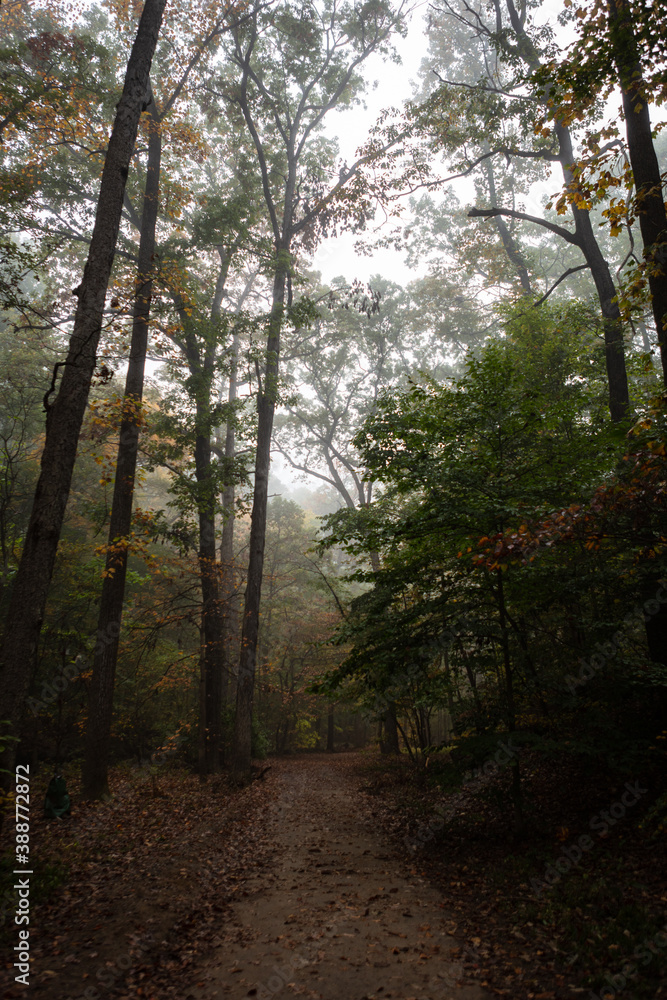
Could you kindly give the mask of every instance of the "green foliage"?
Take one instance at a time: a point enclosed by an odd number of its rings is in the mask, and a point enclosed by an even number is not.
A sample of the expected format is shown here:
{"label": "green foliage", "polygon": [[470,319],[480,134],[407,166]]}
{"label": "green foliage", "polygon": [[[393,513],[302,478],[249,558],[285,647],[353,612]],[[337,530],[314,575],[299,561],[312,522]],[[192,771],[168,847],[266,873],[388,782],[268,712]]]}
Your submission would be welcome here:
{"label": "green foliage", "polygon": [[[641,647],[641,625],[637,617],[627,624],[629,643],[605,659],[604,679],[567,694],[573,660],[581,665],[596,643],[608,641],[639,585],[632,566],[641,536],[614,539],[612,517],[624,517],[622,502],[607,494],[628,441],[622,429],[612,427],[605,418],[603,362],[586,308],[507,311],[505,337],[468,356],[464,375],[443,386],[428,380],[382,396],[355,440],[362,462],[384,490],[369,507],[355,511],[342,510],[328,517],[328,545],[341,545],[356,558],[373,549],[381,554],[381,568],[372,574],[358,569],[354,577],[368,588],[353,600],[348,618],[337,629],[337,641],[351,647],[341,667],[329,675],[325,686],[360,702],[379,716],[393,700],[415,733],[419,728],[417,711],[448,710],[458,735],[522,731],[545,744],[556,736],[554,713],[572,741],[572,753],[608,756],[610,766],[627,770],[650,758],[649,737],[638,722],[655,670],[646,675],[646,652]],[[623,675],[634,661],[643,675],[628,686]],[[585,720],[572,715],[571,696],[586,713]],[[604,524],[595,520],[607,504],[615,504]],[[648,733],[659,725],[660,709],[655,708]],[[627,475],[638,474],[632,459]],[[598,545],[597,531],[610,542]]]}
{"label": "green foliage", "polygon": [[270,735],[266,729],[256,716],[253,716],[252,723],[251,752],[252,757],[256,759],[265,759],[272,747],[272,743]]}
{"label": "green foliage", "polygon": [[301,717],[296,720],[293,738],[293,745],[296,750],[313,750],[318,746],[319,740],[319,735],[313,728],[313,718]]}
{"label": "green foliage", "polygon": [[311,550],[315,526],[298,503],[276,496],[269,504],[258,653],[256,712],[267,732],[271,734],[271,749],[279,753],[314,748],[320,740],[319,722],[327,711],[324,699],[315,697],[309,685],[316,673],[340,657],[326,645],[326,639],[339,614],[330,589],[335,577],[329,560],[315,558]]}

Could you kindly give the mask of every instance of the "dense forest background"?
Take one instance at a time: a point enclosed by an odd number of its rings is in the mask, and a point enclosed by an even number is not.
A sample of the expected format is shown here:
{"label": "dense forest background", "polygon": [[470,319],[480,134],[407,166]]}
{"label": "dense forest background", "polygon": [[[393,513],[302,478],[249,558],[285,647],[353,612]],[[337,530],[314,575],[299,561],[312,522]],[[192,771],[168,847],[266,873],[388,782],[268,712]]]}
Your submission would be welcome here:
{"label": "dense forest background", "polygon": [[[628,761],[662,754],[665,719],[664,463],[661,298],[664,229],[660,230],[662,134],[646,130],[650,105],[663,99],[662,15],[623,3],[552,12],[508,0],[505,5],[435,5],[423,22],[401,5],[187,5],[162,19],[123,192],[115,251],[92,348],[76,339],[93,228],[107,209],[97,191],[140,10],[137,5],[4,4],[2,156],[2,403],[0,527],[2,607],[9,616],[3,664],[8,752],[63,764],[86,754],[88,792],[102,794],[108,761],[133,756],[141,763],[168,741],[204,773],[230,763],[245,772],[252,754],[365,742],[380,724],[383,748],[418,756],[437,746],[485,746],[502,729],[520,741]],[[410,22],[429,46],[410,100],[385,110],[352,164],[341,158],[326,116],[360,113],[371,56],[390,66]],[[366,253],[392,245],[417,275],[403,286],[382,276],[321,279],[312,258],[323,242],[349,230]],[[49,522],[52,554],[31,555],[49,488],[63,498],[61,524]],[[51,463],[44,443],[66,435],[76,462],[69,482],[62,453]],[[56,421],[76,392],[85,400],[76,425]],[[268,480],[269,450],[280,456],[283,481]],[[512,768],[517,823],[522,826],[519,766]],[[638,184],[634,157],[654,164]]]}
{"label": "dense forest background", "polygon": [[[665,423],[667,360],[667,219],[664,200],[667,13],[657,4],[620,0],[542,4],[537,0],[439,0],[425,8],[382,0],[248,3],[4,1],[0,9],[0,617],[5,625],[0,668],[3,803],[11,805],[14,764],[65,772],[86,800],[108,796],[110,767],[183,767],[205,777],[226,770],[243,787],[266,755],[375,745],[424,788],[455,789],[487,776],[505,842],[514,850],[539,834],[553,767],[594,783],[640,783],[642,835],[659,856],[667,822],[667,509]],[[424,53],[416,81],[404,81],[399,52],[417,37]],[[383,110],[377,119],[365,109],[378,78]],[[351,154],[345,145],[346,124],[364,139]],[[345,264],[339,277],[317,269],[334,258]],[[372,257],[397,264],[374,274]]]}
{"label": "dense forest background", "polygon": [[[365,741],[378,721],[387,746],[414,754],[465,736],[491,740],[500,727],[530,742],[550,742],[621,758],[659,753],[665,709],[662,369],[656,313],[662,246],[646,237],[647,200],[633,175],[632,115],[616,112],[626,61],[642,114],[663,97],[662,16],[623,4],[586,10],[565,5],[556,23],[537,3],[518,7],[434,7],[423,24],[428,49],[411,100],[385,111],[351,165],[341,159],[326,116],[359,113],[372,55],[390,65],[413,12],[383,4],[319,7],[189,5],[163,19],[124,192],[117,241],[89,377],[90,395],[75,433],[78,451],[53,560],[30,568],[51,583],[30,650],[20,664],[4,663],[4,684],[22,689],[8,724],[22,754],[63,763],[84,753],[86,720],[110,733],[87,756],[144,760],[169,740],[204,771],[230,763],[241,715],[252,717],[253,753]],[[3,160],[1,598],[11,633],[22,631],[10,606],[51,414],[70,389],[62,380],[79,355],[65,355],[96,214],[99,179],[140,10],[136,5],[17,4],[3,4]],[[402,286],[379,275],[322,281],[311,261],[322,241],[346,231],[359,233],[365,250],[393,245],[418,275]],[[281,456],[284,482],[268,481],[268,448]],[[659,131],[647,139],[658,173],[664,144]],[[113,693],[112,717],[99,707]],[[103,769],[89,790],[104,789]]]}

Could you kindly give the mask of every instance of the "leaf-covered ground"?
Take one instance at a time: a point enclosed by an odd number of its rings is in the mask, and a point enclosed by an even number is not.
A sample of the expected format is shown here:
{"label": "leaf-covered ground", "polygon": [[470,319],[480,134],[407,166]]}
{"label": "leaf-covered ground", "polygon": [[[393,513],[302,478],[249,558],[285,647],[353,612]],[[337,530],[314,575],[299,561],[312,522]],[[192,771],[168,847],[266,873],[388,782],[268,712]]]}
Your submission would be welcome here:
{"label": "leaf-covered ground", "polygon": [[[114,771],[111,777],[113,801],[91,805],[78,802],[76,782],[69,782],[73,800],[72,818],[59,821],[43,819],[40,806],[44,796],[32,784],[31,855],[35,873],[31,886],[30,950],[31,954],[30,994],[49,1000],[73,1000],[86,997],[155,996],[150,983],[154,961],[180,972],[200,950],[208,948],[224,923],[226,908],[239,892],[249,874],[270,860],[270,849],[261,817],[271,796],[270,787],[259,781],[233,794],[220,778],[203,784],[184,771],[163,771],[156,779],[144,771]],[[3,959],[15,943],[16,929],[13,924],[13,901],[3,923]],[[13,983],[11,960],[3,966],[5,997],[24,996],[25,986]],[[183,941],[189,942],[182,955],[178,948]],[[4,869],[4,884],[12,886]]]}
{"label": "leaf-covered ground", "polygon": [[[419,771],[406,760],[377,762],[367,770],[379,820],[392,832],[397,848],[414,859],[415,866],[441,893],[454,917],[450,930],[459,938],[466,982],[478,982],[495,994],[525,1000],[559,1000],[580,995],[627,1000],[667,997],[667,875],[664,812],[654,807],[660,791],[660,778],[630,779],[610,777],[604,768],[592,769],[571,758],[545,760],[536,753],[521,751],[527,830],[524,841],[511,842],[507,772],[472,778],[458,786],[443,767],[436,780],[425,770]],[[583,836],[588,850],[577,850]]]}
{"label": "leaf-covered ground", "polygon": [[[45,1000],[130,997],[183,998],[303,996],[316,1000],[409,1000],[484,1000],[485,990],[462,983],[463,967],[451,954],[458,944],[447,929],[453,924],[440,895],[416,870],[397,859],[375,816],[375,800],[360,790],[359,754],[313,755],[273,761],[265,778],[238,792],[219,779],[203,784],[183,773],[161,773],[156,790],[147,774],[115,774],[113,803],[75,806],[71,821],[47,822],[34,815],[31,844],[47,899],[34,907],[31,919],[31,992]],[[13,984],[10,957],[6,966],[6,998],[22,996],[26,987]],[[5,925],[5,943],[11,947],[14,927]]]}
{"label": "leaf-covered ground", "polygon": [[[309,755],[272,761],[264,778],[239,791],[219,777],[204,784],[184,771],[163,769],[156,780],[143,771],[116,770],[113,802],[91,806],[75,803],[71,820],[45,821],[33,804],[30,840],[36,873],[32,882],[30,995],[49,1000],[108,1000],[141,997],[151,1000],[299,996],[317,1000],[475,1000],[498,995],[524,1000],[563,1000],[581,995],[636,1000],[667,997],[667,890],[664,831],[648,820],[653,794],[648,791],[602,834],[602,816],[628,790],[602,774],[584,773],[572,763],[548,763],[527,751],[521,753],[529,818],[528,839],[513,845],[509,837],[503,772],[457,786],[441,775],[437,784],[404,760],[391,763],[370,754]],[[3,895],[3,997],[23,997],[26,988],[13,982],[11,952],[17,935]],[[549,887],[556,865],[588,831],[593,845]]]}

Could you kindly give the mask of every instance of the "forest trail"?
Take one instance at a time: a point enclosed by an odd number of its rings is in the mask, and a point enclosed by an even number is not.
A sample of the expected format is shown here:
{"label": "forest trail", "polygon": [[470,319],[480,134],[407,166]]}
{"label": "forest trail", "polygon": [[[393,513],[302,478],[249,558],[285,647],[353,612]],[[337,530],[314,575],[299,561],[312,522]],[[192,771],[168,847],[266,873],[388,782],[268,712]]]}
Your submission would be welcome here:
{"label": "forest trail", "polygon": [[379,828],[373,829],[372,803],[360,793],[359,756],[355,754],[305,756],[273,762],[270,779],[276,794],[266,814],[266,833],[273,852],[273,860],[247,877],[241,901],[233,902],[221,944],[195,972],[197,984],[192,995],[198,999],[296,996],[319,1000],[482,1000],[487,994],[475,986],[458,986],[463,969],[449,954],[457,943],[447,932],[446,901],[436,889],[397,862]]}
{"label": "forest trail", "polygon": [[[68,877],[43,902],[36,898],[30,921],[30,994],[41,1000],[229,1000],[301,997],[310,1000],[481,1000],[488,995],[476,985],[459,985],[465,975],[456,948],[462,944],[459,911],[393,848],[387,832],[387,806],[368,791],[364,768],[374,758],[355,752],[270,759],[268,775],[232,792],[223,777],[204,782],[181,768],[157,776],[158,796],[152,797],[153,781],[140,770],[112,773],[113,798],[103,803],[82,803],[74,783],[72,819],[55,823],[35,813],[30,841],[39,870],[64,861]],[[16,927],[3,909],[0,957],[0,998],[20,1000],[27,987],[14,981]]]}

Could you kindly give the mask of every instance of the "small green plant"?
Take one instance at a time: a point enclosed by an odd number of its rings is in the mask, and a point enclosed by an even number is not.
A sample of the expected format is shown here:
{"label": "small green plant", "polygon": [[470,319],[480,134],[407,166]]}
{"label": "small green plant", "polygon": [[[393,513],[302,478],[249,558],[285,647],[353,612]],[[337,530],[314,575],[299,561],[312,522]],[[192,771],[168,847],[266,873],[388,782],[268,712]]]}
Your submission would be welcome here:
{"label": "small green plant", "polygon": [[253,716],[252,723],[252,730],[251,753],[252,757],[256,759],[265,759],[271,748],[271,738],[269,734],[257,718]]}
{"label": "small green plant", "polygon": [[292,741],[295,749],[300,750],[311,750],[317,747],[319,739],[317,732],[313,729],[312,720],[305,716],[298,719],[296,723]]}

